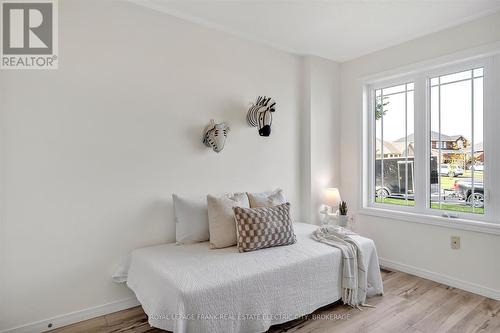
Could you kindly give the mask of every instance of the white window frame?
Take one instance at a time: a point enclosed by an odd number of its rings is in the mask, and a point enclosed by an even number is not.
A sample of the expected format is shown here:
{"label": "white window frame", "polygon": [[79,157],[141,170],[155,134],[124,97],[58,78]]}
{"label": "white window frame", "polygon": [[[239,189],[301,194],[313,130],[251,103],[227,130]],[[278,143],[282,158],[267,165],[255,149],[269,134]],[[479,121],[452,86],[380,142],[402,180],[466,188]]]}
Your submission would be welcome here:
{"label": "white window frame", "polygon": [[[500,142],[500,135],[494,124],[500,123],[500,94],[494,92],[500,90],[500,49],[487,55],[474,57],[474,60],[456,60],[451,63],[435,63],[430,67],[413,68],[411,74],[397,73],[392,72],[389,79],[383,79],[382,75],[364,81],[364,102],[362,162],[363,177],[361,190],[363,207],[361,213],[366,214],[445,226],[457,227],[461,229],[472,230],[500,234],[500,225],[498,218],[500,211],[500,150],[494,148],[495,143]],[[483,105],[485,168],[484,173],[486,202],[484,215],[480,214],[457,212],[430,208],[430,146],[430,78],[462,71],[479,67],[484,67],[483,86]],[[400,206],[375,202],[375,129],[374,112],[375,90],[410,82],[414,82],[414,104],[415,161],[414,170],[415,206]]]}
{"label": "white window frame", "polygon": [[[375,83],[368,86],[368,99],[367,103],[369,112],[369,119],[373,120],[375,117],[375,91],[380,89],[407,84],[408,83],[416,83],[415,76],[404,76],[402,77],[390,80],[386,80]],[[370,182],[367,184],[369,193],[375,193],[375,150],[375,122],[373,121],[368,124],[368,139],[369,143],[368,148],[370,152],[367,158],[369,169],[369,176]],[[375,195],[366,198],[370,206],[379,208],[390,209],[396,205],[381,203],[374,203]],[[405,211],[414,211],[413,206],[405,206],[397,206],[398,210]],[[415,187],[415,193],[419,192],[416,186],[415,179],[413,179],[414,189]],[[414,98],[416,93],[415,88],[414,89]]]}

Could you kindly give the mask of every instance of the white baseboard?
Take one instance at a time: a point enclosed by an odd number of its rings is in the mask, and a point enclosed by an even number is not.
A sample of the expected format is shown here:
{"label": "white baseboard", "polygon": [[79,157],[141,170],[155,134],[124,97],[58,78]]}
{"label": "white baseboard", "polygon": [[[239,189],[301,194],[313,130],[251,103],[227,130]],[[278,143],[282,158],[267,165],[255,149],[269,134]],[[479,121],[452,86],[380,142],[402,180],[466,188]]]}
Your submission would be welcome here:
{"label": "white baseboard", "polygon": [[405,264],[393,261],[387,259],[379,258],[380,266],[384,268],[392,269],[434,281],[452,287],[457,288],[497,300],[500,300],[500,290],[493,289],[473,283],[454,278],[449,276]]}
{"label": "white baseboard", "polygon": [[[35,322],[7,329],[1,330],[0,333],[21,333],[44,332],[48,330],[54,329],[104,315],[141,305],[135,297],[113,302],[77,311],[61,315]],[[49,328],[49,324],[53,325]]]}

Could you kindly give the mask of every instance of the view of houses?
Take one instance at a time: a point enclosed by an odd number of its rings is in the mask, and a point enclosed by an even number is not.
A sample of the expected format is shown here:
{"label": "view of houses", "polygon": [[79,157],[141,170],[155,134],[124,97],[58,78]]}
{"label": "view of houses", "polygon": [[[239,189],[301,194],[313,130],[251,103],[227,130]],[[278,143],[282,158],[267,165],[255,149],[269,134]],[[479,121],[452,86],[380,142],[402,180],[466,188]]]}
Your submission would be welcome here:
{"label": "view of houses", "polygon": [[[448,135],[431,132],[431,177],[430,181],[431,195],[431,207],[443,209],[477,213],[483,213],[484,202],[483,189],[483,176],[484,150],[482,142],[475,144],[472,150],[471,140],[462,135]],[[381,202],[403,205],[413,205],[414,188],[413,177],[415,139],[414,134],[392,141],[376,139],[376,162],[375,166],[376,180],[376,199]]]}
{"label": "view of houses", "polygon": [[[484,163],[484,156],[483,143],[481,142],[474,145],[474,159],[471,158],[472,152],[470,140],[462,135],[449,135],[441,134],[441,138],[438,132],[431,131],[431,155],[438,157],[441,152],[441,164],[448,164],[461,168],[465,170],[470,168],[474,160],[476,165]],[[383,153],[384,158],[410,157],[414,157],[414,134],[410,134],[408,137],[404,137],[393,141],[384,141],[382,150],[381,140],[377,137],[376,148],[376,158],[380,159]]]}

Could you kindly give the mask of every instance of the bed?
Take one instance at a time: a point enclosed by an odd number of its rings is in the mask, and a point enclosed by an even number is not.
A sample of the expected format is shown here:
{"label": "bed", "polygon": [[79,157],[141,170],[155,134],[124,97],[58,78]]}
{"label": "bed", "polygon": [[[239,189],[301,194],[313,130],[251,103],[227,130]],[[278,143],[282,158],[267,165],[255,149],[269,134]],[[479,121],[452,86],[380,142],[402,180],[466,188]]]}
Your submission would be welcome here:
{"label": "bed", "polygon": [[[289,321],[310,313],[321,307],[341,299],[341,254],[339,249],[312,240],[310,236],[317,226],[295,222],[294,227],[298,243],[288,246],[276,247],[240,254],[235,247],[215,250],[209,249],[208,242],[185,245],[167,244],[139,249],[134,251],[131,256],[127,282],[128,287],[133,290],[147,315],[151,326],[175,332],[264,332],[272,325]],[[369,269],[368,278],[371,286],[369,294],[382,293],[382,285],[378,264],[376,252],[364,258]],[[359,241],[362,247],[372,245],[371,240],[359,236]]]}

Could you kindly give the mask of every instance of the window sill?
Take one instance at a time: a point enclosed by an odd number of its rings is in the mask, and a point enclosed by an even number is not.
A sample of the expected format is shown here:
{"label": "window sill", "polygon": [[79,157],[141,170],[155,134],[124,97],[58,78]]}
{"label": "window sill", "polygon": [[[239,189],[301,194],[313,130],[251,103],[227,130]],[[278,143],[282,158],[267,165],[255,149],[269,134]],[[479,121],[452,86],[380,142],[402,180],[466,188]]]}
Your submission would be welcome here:
{"label": "window sill", "polygon": [[425,224],[454,229],[478,232],[497,235],[500,235],[500,224],[492,222],[486,222],[455,218],[449,218],[437,216],[407,212],[371,207],[366,207],[359,211],[360,215],[386,218],[408,222]]}

